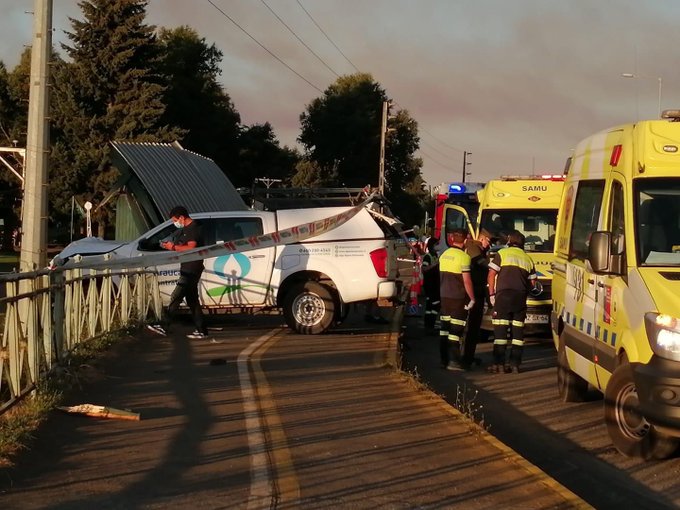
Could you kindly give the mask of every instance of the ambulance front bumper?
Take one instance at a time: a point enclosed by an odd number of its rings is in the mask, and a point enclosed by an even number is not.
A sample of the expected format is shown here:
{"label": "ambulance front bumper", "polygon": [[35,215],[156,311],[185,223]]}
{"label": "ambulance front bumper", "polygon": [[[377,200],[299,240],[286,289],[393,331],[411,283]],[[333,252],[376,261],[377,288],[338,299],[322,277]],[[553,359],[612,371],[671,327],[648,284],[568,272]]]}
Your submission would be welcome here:
{"label": "ambulance front bumper", "polygon": [[632,364],[634,380],[636,385],[640,404],[640,411],[650,423],[662,429],[667,434],[680,437],[680,362],[669,360],[653,355],[649,362],[645,364],[638,363]]}

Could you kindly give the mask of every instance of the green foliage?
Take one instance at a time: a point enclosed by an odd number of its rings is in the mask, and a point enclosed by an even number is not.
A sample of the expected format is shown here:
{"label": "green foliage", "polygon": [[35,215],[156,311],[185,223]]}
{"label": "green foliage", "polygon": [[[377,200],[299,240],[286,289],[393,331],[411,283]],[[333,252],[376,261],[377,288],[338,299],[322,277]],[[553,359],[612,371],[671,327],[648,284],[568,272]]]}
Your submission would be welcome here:
{"label": "green foliage", "polygon": [[[112,187],[119,173],[110,165],[110,141],[161,142],[172,141],[181,135],[181,131],[162,125],[164,88],[158,76],[153,74],[150,67],[158,58],[158,50],[153,27],[144,24],[147,0],[85,0],[79,3],[85,20],[71,19],[73,31],[67,33],[72,45],[62,45],[71,61],[56,60],[53,81],[53,113],[54,139],[50,180],[51,200],[58,211],[68,212],[72,195],[98,203]],[[100,234],[103,234],[101,224],[110,219],[108,210],[100,210]]]}
{"label": "green foliage", "polygon": [[[362,187],[369,184],[375,187],[378,183],[382,112],[383,104],[387,99],[386,93],[370,74],[360,73],[341,77],[328,87],[321,98],[314,99],[300,117],[302,128],[299,140],[306,148],[309,161],[300,164],[292,183],[315,185],[331,185],[353,187]],[[414,156],[419,146],[418,125],[406,110],[399,110],[388,123],[389,131],[386,136],[385,159],[386,195],[392,205],[392,209],[403,221],[418,223],[424,214],[423,203],[426,195],[422,189],[423,180],[421,175],[422,161]]]}
{"label": "green foliage", "polygon": [[324,168],[320,166],[318,162],[307,159],[302,159],[296,164],[295,169],[296,172],[292,178],[291,183],[293,187],[304,188],[333,187],[337,186],[338,179],[337,170],[334,168]]}
{"label": "green foliage", "polygon": [[182,142],[183,147],[213,159],[235,184],[240,176],[239,157],[240,115],[236,110],[229,96],[218,82],[219,70],[222,54],[214,44],[210,45],[191,28],[184,26],[170,30],[161,29],[158,37],[161,57],[158,64],[159,73],[164,78],[166,85],[164,101],[167,106],[162,118],[162,124],[177,126],[187,131]]}
{"label": "green foliage", "polygon": [[251,186],[254,177],[264,177],[280,179],[289,183],[294,173],[295,166],[301,158],[298,151],[287,147],[281,148],[271,125],[268,122],[264,124],[256,124],[243,129],[239,138],[239,161],[238,174],[235,178],[235,185],[240,186]]}
{"label": "green foliage", "polygon": [[301,123],[301,133],[298,140],[305,146],[311,160],[317,161],[322,168],[336,168],[340,185],[351,187],[362,187],[369,184],[377,187],[378,177],[382,104],[387,98],[384,90],[375,82],[370,74],[359,73],[354,75],[342,76],[327,88],[322,97],[314,99],[300,117]]}

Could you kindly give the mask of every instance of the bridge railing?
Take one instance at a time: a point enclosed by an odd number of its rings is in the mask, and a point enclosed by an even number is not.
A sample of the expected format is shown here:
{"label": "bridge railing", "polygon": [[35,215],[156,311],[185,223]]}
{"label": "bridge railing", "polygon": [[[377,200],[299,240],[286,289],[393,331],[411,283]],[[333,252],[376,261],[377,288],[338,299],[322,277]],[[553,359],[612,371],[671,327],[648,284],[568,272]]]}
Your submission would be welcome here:
{"label": "bridge railing", "polygon": [[20,398],[33,390],[38,382],[43,378],[80,343],[126,327],[141,321],[160,318],[162,304],[156,271],[151,269],[95,270],[74,269],[63,271],[40,271],[24,273],[12,273],[0,276],[0,283],[5,289],[5,297],[0,298],[0,330],[2,334],[0,345],[0,414],[9,408]]}

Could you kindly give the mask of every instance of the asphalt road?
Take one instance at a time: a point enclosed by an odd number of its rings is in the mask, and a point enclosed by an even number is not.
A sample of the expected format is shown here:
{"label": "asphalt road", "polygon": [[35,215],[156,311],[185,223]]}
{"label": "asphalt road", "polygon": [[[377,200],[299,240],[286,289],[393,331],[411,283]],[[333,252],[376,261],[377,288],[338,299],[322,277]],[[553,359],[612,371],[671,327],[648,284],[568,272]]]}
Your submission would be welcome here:
{"label": "asphalt road", "polygon": [[438,357],[438,336],[424,336],[420,319],[410,318],[405,321],[408,350],[404,350],[404,369],[416,373],[434,391],[440,394],[449,402],[482,420],[491,433],[593,506],[599,509],[629,508],[646,509],[680,508],[680,456],[663,461],[646,462],[621,456],[611,444],[604,425],[602,400],[598,392],[593,391],[587,402],[564,404],[559,399],[556,387],[556,355],[552,341],[547,338],[529,340],[525,348],[523,372],[519,374],[487,374],[482,367],[491,362],[491,343],[482,343],[477,351],[484,365],[469,372],[451,372],[440,369]]}

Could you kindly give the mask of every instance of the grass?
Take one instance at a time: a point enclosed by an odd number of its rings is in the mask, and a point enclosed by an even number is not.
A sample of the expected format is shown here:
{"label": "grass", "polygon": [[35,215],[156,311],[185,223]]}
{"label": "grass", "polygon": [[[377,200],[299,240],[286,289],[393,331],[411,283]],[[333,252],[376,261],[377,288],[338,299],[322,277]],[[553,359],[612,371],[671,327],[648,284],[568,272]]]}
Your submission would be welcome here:
{"label": "grass", "polygon": [[112,344],[129,334],[131,330],[124,330],[98,337],[78,345],[62,363],[54,369],[50,376],[40,383],[33,394],[23,399],[13,407],[0,416],[0,468],[11,467],[20,452],[28,448],[39,426],[48,416],[51,411],[63,401],[65,395],[77,388],[82,388],[80,373],[86,368],[90,368],[87,362],[99,357],[110,348]]}

